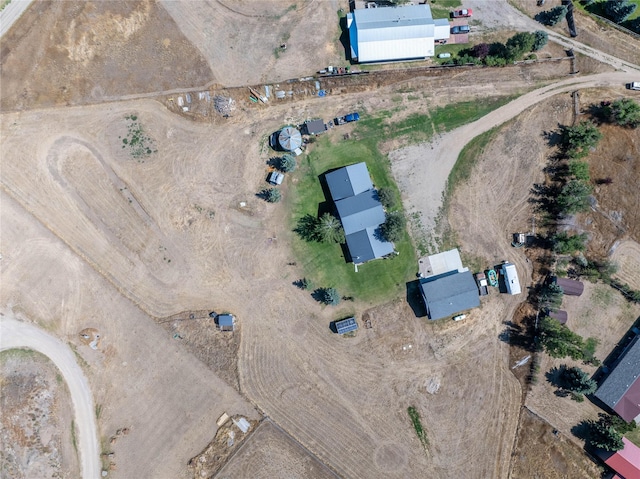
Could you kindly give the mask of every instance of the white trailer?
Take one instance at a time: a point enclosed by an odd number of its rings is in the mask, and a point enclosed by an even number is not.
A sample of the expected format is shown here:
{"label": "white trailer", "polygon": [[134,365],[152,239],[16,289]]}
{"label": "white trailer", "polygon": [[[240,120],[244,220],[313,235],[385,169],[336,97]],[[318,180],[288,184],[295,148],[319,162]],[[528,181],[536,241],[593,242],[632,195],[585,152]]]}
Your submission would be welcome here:
{"label": "white trailer", "polygon": [[507,291],[508,294],[515,295],[521,293],[521,289],[515,265],[505,261],[501,268],[502,275],[503,275]]}

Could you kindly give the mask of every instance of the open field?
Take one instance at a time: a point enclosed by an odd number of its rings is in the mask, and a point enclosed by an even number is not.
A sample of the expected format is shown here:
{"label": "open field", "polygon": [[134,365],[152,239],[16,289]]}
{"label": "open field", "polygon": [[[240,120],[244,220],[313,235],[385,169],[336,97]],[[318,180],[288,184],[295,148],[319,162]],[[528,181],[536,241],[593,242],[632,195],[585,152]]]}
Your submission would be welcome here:
{"label": "open field", "polygon": [[124,1],[102,2],[33,2],[21,18],[3,38],[1,61],[2,75],[0,109],[4,111],[49,106],[58,106],[91,103],[118,99],[132,93],[141,93],[200,86],[213,81],[213,75],[205,58],[186,39],[161,5],[151,0],[144,0],[139,2]]}
{"label": "open field", "polygon": [[[115,453],[113,461],[121,477],[184,477],[186,461],[204,447],[215,433],[217,417],[225,411],[244,415],[256,420],[259,416],[253,406],[184,349],[155,323],[46,229],[35,221],[20,205],[3,192],[1,215],[3,230],[1,248],[3,254],[1,268],[3,283],[0,300],[19,317],[37,323],[70,343],[92,386],[103,451]],[[93,350],[83,343],[78,333],[86,327],[94,327],[102,335],[98,350]],[[128,428],[129,434],[110,442],[117,429]]]}
{"label": "open field", "polygon": [[[348,10],[348,3],[343,0],[316,1],[310,0],[230,0],[177,2],[168,0],[161,2],[183,33],[206,59],[215,75],[216,82],[225,86],[254,84],[268,80],[277,81],[308,75],[329,65],[345,64],[345,51],[338,40],[340,36],[338,9]],[[288,47],[283,51],[278,48],[284,42]]]}
{"label": "open field", "polygon": [[513,465],[510,477],[514,479],[528,479],[532,477],[550,479],[579,478],[595,478],[600,476],[601,469],[585,455],[581,448],[570,440],[563,434],[554,434],[554,428],[524,407],[520,422],[516,447],[514,451]]}
{"label": "open field", "polygon": [[287,435],[269,420],[264,420],[250,438],[225,466],[215,477],[220,479],[227,478],[243,478],[241,477],[260,479],[306,477],[321,479],[332,479],[338,477]]}
{"label": "open field", "polygon": [[[71,400],[68,389],[54,364],[44,356],[33,351],[20,349],[3,351],[0,355],[0,404],[2,404],[2,414],[0,418],[0,441],[2,448],[0,455],[0,470],[9,477],[19,478],[38,477],[78,477],[80,472],[76,447]],[[48,450],[46,457],[39,452],[44,449]]]}
{"label": "open field", "polygon": [[628,284],[632,289],[640,290],[640,246],[637,242],[630,240],[621,242],[616,248],[610,259],[615,262],[619,267],[618,271],[614,276],[622,282]]}

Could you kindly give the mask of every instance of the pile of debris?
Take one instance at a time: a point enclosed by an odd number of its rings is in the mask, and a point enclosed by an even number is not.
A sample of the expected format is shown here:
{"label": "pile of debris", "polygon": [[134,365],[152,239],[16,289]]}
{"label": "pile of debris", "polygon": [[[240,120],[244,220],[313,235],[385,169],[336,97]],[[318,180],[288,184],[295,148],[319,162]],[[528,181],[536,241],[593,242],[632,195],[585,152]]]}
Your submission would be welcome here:
{"label": "pile of debris", "polygon": [[219,113],[224,116],[230,116],[231,112],[235,110],[236,108],[235,100],[231,98],[218,95],[214,97],[214,104],[215,110]]}

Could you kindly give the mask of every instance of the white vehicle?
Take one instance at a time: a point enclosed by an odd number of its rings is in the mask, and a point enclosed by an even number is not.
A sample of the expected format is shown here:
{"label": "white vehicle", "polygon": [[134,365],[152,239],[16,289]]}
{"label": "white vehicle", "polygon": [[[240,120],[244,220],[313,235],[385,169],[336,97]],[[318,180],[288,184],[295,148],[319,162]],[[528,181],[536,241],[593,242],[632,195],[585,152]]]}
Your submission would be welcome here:
{"label": "white vehicle", "polygon": [[640,82],[633,82],[628,84],[627,83],[627,88],[631,90],[635,90],[640,91]]}
{"label": "white vehicle", "polygon": [[466,314],[463,314],[453,317],[454,322],[455,321],[460,321],[466,318]]}
{"label": "white vehicle", "polygon": [[502,266],[501,271],[504,278],[505,285],[507,290],[507,293],[511,295],[516,295],[521,293],[521,289],[515,265],[508,262],[504,262]]}
{"label": "white vehicle", "polygon": [[449,58],[451,57],[451,53],[440,53],[439,55],[438,53],[438,58]]}

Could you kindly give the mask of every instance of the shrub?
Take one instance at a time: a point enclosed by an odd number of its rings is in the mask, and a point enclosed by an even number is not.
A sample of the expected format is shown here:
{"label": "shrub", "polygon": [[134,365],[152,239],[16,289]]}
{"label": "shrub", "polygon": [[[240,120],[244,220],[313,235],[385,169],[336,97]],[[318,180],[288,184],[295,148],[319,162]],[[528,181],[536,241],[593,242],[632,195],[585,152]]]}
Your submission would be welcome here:
{"label": "shrub", "polygon": [[541,23],[548,26],[554,26],[560,22],[566,15],[568,10],[566,5],[560,5],[550,10],[542,12],[536,14],[535,19]]}
{"label": "shrub", "polygon": [[540,343],[546,352],[551,356],[555,358],[571,357],[572,359],[579,360],[583,358],[583,351],[584,343],[583,338],[566,327],[554,319],[547,316],[542,318],[540,322]]}
{"label": "shrub", "polygon": [[547,44],[548,40],[548,35],[545,31],[541,31],[539,30],[534,32],[534,41],[532,49],[532,51],[537,51],[544,47]]}
{"label": "shrub", "polygon": [[566,389],[580,395],[584,395],[593,394],[597,388],[597,383],[589,377],[589,375],[578,367],[566,367],[562,369],[561,379]]}
{"label": "shrub", "polygon": [[596,125],[588,121],[582,121],[576,125],[569,127],[563,127],[561,133],[561,140],[565,153],[571,158],[576,158],[587,155],[589,149],[595,147],[598,143],[602,136]]}
{"label": "shrub", "polygon": [[388,214],[385,222],[380,227],[382,235],[390,242],[398,241],[402,238],[402,234],[405,227],[406,222],[404,217],[401,213],[397,212],[393,212]]}
{"label": "shrub", "polygon": [[520,32],[508,39],[506,43],[507,52],[507,58],[512,61],[515,60],[520,59],[524,54],[533,50],[535,39],[535,35],[528,32]]}
{"label": "shrub", "polygon": [[314,295],[318,301],[322,303],[327,305],[331,305],[335,306],[335,305],[339,304],[341,298],[339,294],[335,288],[331,287],[332,288],[320,288],[314,291]]}
{"label": "shrub", "polygon": [[266,201],[270,203],[276,203],[280,201],[281,199],[281,192],[275,188],[270,188],[266,189],[263,189],[259,194],[259,196],[263,198]]}
{"label": "shrub", "polygon": [[540,295],[540,301],[541,305],[551,309],[557,309],[561,305],[564,293],[563,289],[559,285],[555,283],[550,283],[543,286]]}
{"label": "shrub", "polygon": [[396,197],[394,193],[391,189],[387,188],[379,188],[378,193],[379,199],[385,209],[389,210],[393,210],[396,206]]}
{"label": "shrub", "polygon": [[485,63],[487,66],[496,67],[501,67],[506,65],[508,61],[504,58],[490,55],[490,56],[485,57]]}
{"label": "shrub", "polygon": [[287,154],[280,158],[278,166],[278,169],[285,173],[294,171],[296,167],[296,159],[292,156]]}
{"label": "shrub", "polygon": [[481,44],[474,45],[471,49],[471,51],[472,55],[478,58],[483,59],[489,55],[490,48],[488,44],[486,43],[479,43]]}
{"label": "shrub", "polygon": [[632,128],[637,128],[640,124],[640,104],[629,98],[624,98],[613,101],[610,105],[604,107],[604,113],[611,122],[620,126]]}
{"label": "shrub", "polygon": [[588,421],[589,431],[587,441],[587,445],[592,448],[615,452],[620,450],[624,447],[624,443],[622,441],[622,434],[614,427],[609,415],[601,413],[598,421]]}
{"label": "shrub", "polygon": [[576,160],[570,161],[568,166],[569,174],[573,176],[575,179],[580,180],[586,182],[590,182],[589,166],[587,162]]}

